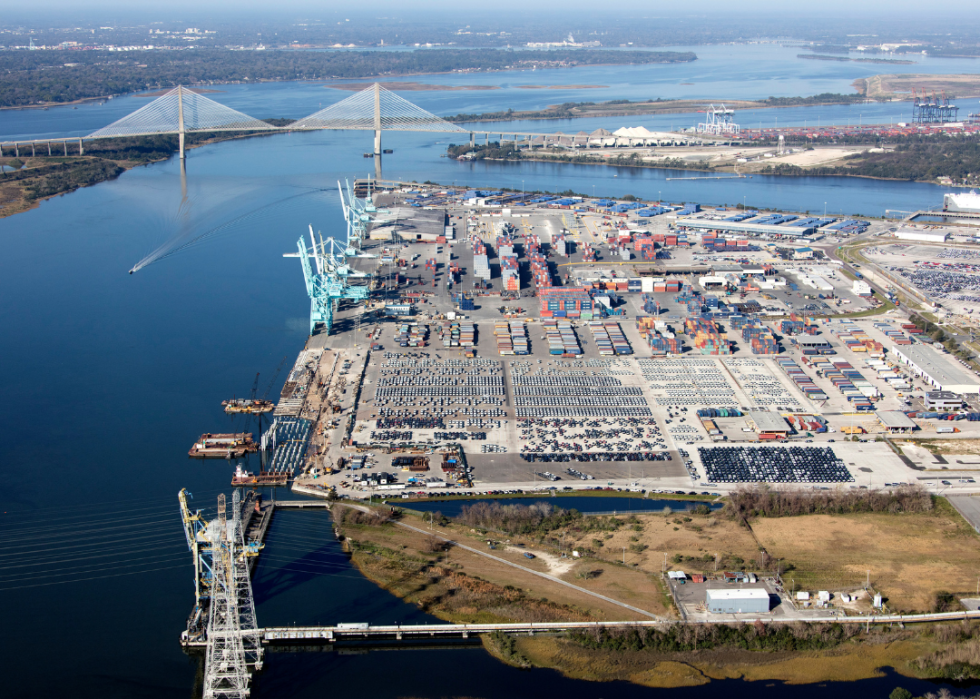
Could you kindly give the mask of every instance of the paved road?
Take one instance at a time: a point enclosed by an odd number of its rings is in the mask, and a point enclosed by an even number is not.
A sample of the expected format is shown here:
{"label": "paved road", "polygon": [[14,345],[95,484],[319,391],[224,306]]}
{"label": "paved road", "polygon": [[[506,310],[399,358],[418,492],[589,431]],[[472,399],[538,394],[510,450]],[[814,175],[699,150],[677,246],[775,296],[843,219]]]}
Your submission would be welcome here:
{"label": "paved road", "polygon": [[946,497],[951,505],[980,533],[980,498],[961,495],[951,495]]}

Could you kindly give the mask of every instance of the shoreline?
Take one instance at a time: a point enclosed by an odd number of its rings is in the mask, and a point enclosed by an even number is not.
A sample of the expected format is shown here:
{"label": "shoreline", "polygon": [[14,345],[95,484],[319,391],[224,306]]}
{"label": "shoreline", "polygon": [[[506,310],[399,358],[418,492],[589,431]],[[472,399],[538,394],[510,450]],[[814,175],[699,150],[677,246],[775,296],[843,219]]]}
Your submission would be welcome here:
{"label": "shoreline", "polygon": [[[782,681],[791,684],[818,684],[831,681],[852,681],[882,677],[884,667],[908,678],[930,679],[930,675],[912,664],[936,649],[936,645],[923,633],[916,631],[878,629],[874,633],[857,636],[820,650],[749,650],[727,645],[715,646],[704,650],[658,651],[650,648],[635,650],[629,649],[591,648],[562,634],[530,636],[486,635],[481,637],[483,649],[500,662],[516,667],[556,670],[566,677],[593,682],[621,681],[652,688],[675,688],[710,684],[712,680]],[[394,548],[379,549],[373,540],[380,532],[367,533],[372,525],[334,525],[353,567],[367,580],[406,603],[414,604],[433,616],[450,623],[467,623],[477,610],[466,608],[455,614],[419,595],[404,577],[393,575],[392,567],[400,564],[417,565],[421,562],[415,553]],[[436,569],[453,569],[461,580],[479,581],[479,586],[499,586],[501,581],[489,582],[484,575],[473,577],[458,563],[449,563],[454,554],[433,564]],[[459,534],[440,527],[439,535],[460,538]],[[545,592],[527,590],[529,600]],[[609,565],[608,560],[595,559],[595,565]],[[380,559],[373,564],[368,562],[369,555]],[[387,582],[382,572],[388,573],[392,580]],[[408,535],[413,538],[423,538],[422,534]],[[494,594],[494,590],[486,589],[483,594]],[[422,541],[416,548],[424,550]]]}
{"label": "shoreline", "polygon": [[[727,166],[711,169],[696,169],[657,164],[635,163],[619,163],[597,160],[593,162],[584,162],[539,156],[534,158],[511,158],[485,159],[494,162],[535,162],[558,163],[572,165],[594,165],[610,167],[626,167],[665,170],[674,170],[709,175],[717,173],[735,173],[734,168]],[[741,177],[748,178],[755,176],[796,178],[805,177],[848,177],[884,181],[931,184],[937,186],[958,186],[943,184],[935,180],[912,180],[893,178],[878,177],[867,175],[840,173],[829,174],[811,173],[790,174],[757,171],[748,173],[739,173]],[[970,185],[959,185],[966,188],[976,188]]]}
{"label": "shoreline", "polygon": [[[445,75],[514,72],[532,72],[531,68],[504,68],[500,69],[474,69],[459,73],[455,71],[438,71],[374,74],[348,78],[329,78],[329,80],[369,81],[374,82],[383,79]],[[313,83],[323,83],[323,87],[332,87],[326,78],[258,78],[254,80],[247,80],[220,82],[194,83],[183,86],[189,89],[218,87],[228,85],[296,82]],[[0,110],[42,109],[80,104],[103,99],[108,100],[133,95],[139,95],[147,92],[147,90],[138,90],[84,98],[65,102],[52,102],[41,104],[35,104],[0,106]],[[671,65],[681,63],[692,63],[698,60],[697,55],[691,60],[678,60],[641,63],[625,62],[595,63],[579,66],[569,66],[559,70],[572,70],[579,67],[621,66],[644,65]],[[173,89],[176,85],[162,88],[155,88],[154,91]],[[591,89],[596,86],[586,86],[580,89]],[[556,86],[548,89],[559,89],[565,86]]]}
{"label": "shoreline", "polygon": [[[176,150],[164,157],[156,158],[143,161],[117,160],[95,156],[68,156],[88,160],[103,160],[114,164],[123,170],[114,177],[108,179],[81,185],[74,189],[58,192],[27,201],[21,189],[21,198],[15,201],[0,204],[0,220],[33,210],[39,207],[42,202],[117,179],[130,170],[135,168],[157,164],[168,161],[177,154]],[[257,132],[250,134],[237,134],[225,137],[218,137],[201,142],[186,145],[184,150],[188,151],[201,147],[233,140],[262,136],[275,135],[269,133]],[[4,187],[6,183],[4,178],[0,176],[0,188]],[[9,185],[20,189],[16,183]],[[33,156],[36,158],[44,158],[48,156]]]}

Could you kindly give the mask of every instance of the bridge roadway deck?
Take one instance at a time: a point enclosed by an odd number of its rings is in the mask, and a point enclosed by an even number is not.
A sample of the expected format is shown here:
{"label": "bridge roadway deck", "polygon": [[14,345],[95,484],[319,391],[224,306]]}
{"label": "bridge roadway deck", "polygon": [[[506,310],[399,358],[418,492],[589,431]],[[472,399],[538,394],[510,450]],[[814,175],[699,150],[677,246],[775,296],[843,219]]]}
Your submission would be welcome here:
{"label": "bridge roadway deck", "polygon": [[[720,614],[718,619],[681,621],[675,620],[640,621],[510,623],[492,624],[367,625],[269,627],[259,629],[260,636],[265,644],[320,642],[325,641],[371,639],[388,639],[403,640],[411,638],[454,637],[467,638],[471,635],[490,633],[497,631],[522,634],[546,633],[583,629],[626,627],[661,627],[680,623],[699,624],[732,623],[734,619]],[[798,623],[901,624],[980,619],[980,611],[961,611],[956,612],[908,615],[834,616],[830,615],[800,619],[780,619],[764,615],[753,617],[738,615],[737,622],[752,623],[757,620],[766,623]]]}
{"label": "bridge roadway deck", "polygon": [[295,501],[274,501],[275,508],[280,509],[330,509],[331,505],[330,501],[320,500],[299,500]]}

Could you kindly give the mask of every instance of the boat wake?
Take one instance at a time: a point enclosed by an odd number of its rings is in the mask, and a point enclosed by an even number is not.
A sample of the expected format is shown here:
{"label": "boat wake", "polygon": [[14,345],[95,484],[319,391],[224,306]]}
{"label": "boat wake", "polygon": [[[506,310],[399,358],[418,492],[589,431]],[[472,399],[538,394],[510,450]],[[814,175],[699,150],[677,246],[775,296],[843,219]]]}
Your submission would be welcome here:
{"label": "boat wake", "polygon": [[143,257],[129,271],[130,275],[154,263],[191,248],[217,236],[247,228],[249,223],[268,211],[298,199],[322,193],[333,194],[331,189],[309,187],[289,196],[251,208],[233,218],[216,222],[230,210],[240,211],[250,200],[254,200],[257,192],[250,190],[239,194],[222,206],[216,207],[198,217],[192,216],[194,205],[193,200],[184,197],[174,214],[164,223],[164,227],[177,230],[168,239]]}

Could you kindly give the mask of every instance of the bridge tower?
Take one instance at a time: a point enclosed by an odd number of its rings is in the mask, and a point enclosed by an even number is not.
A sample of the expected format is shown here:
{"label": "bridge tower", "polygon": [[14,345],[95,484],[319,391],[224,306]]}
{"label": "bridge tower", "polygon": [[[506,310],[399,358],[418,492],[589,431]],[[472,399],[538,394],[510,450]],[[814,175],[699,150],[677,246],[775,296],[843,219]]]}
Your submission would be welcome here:
{"label": "bridge tower", "polygon": [[382,180],[382,157],[381,134],[382,129],[381,112],[381,88],[379,83],[375,83],[373,87],[374,99],[374,113],[373,115],[375,136],[374,143],[375,180]]}
{"label": "bridge tower", "polygon": [[185,126],[183,100],[183,92],[184,88],[182,86],[178,86],[177,91],[178,113],[178,126],[179,148],[179,157],[181,161],[185,161]]}

